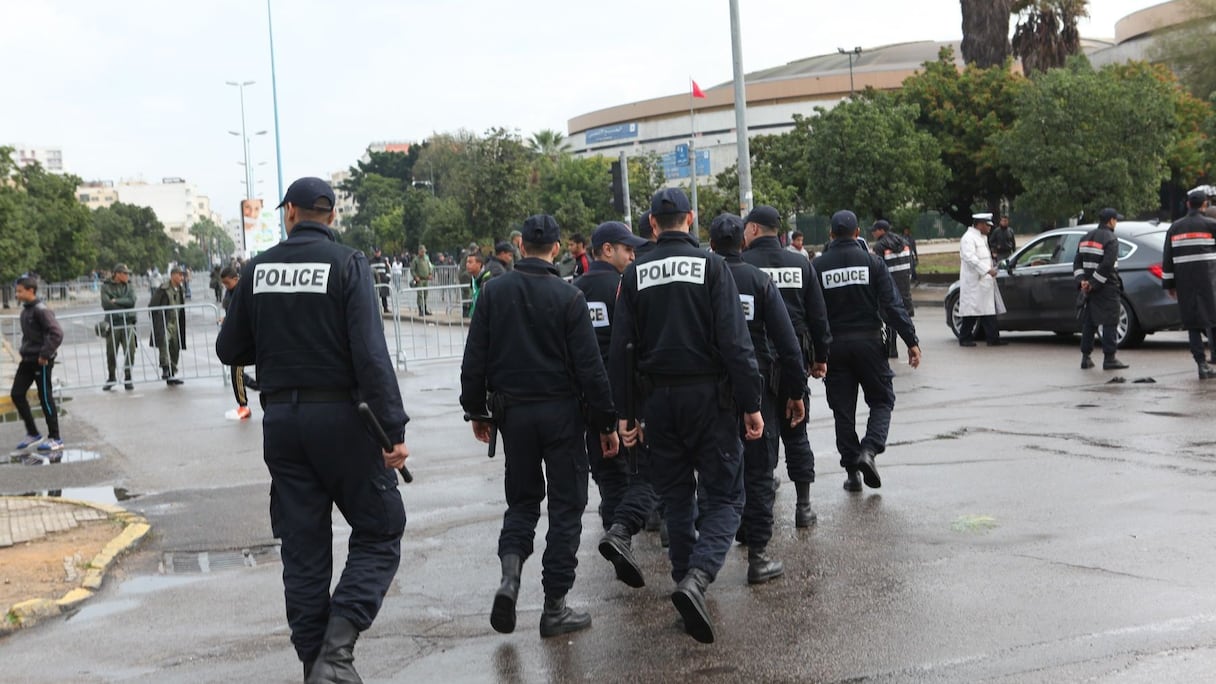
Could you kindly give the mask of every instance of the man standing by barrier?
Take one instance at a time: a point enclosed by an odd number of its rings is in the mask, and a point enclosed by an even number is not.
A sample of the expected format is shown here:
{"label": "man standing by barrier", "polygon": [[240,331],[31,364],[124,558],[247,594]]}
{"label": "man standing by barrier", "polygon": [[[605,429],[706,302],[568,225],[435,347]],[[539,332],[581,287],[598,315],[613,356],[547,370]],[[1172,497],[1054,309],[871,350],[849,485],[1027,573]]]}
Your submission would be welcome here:
{"label": "man standing by barrier", "polygon": [[434,275],[434,268],[428,256],[425,245],[419,245],[418,253],[413,258],[410,264],[411,286],[417,288],[417,308],[419,316],[427,316],[431,314],[427,305],[427,294],[426,289]]}
{"label": "man standing by barrier", "polygon": [[102,309],[109,312],[103,321],[109,326],[109,333],[105,334],[106,346],[107,379],[102,389],[110,392],[116,384],[117,358],[117,347],[123,347],[123,364],[124,390],[133,390],[132,373],[137,344],[136,325],[136,315],[132,310],[136,303],[135,291],[130,285],[130,271],[126,264],[120,263],[114,267],[113,276],[103,284],[100,293]]}
{"label": "man standing by barrier", "polygon": [[[53,313],[37,296],[38,279],[26,276],[16,280],[15,297],[23,306],[20,315],[22,338],[20,349],[20,360],[10,394],[11,399],[26,428],[27,436],[16,448],[23,450],[36,444],[39,452],[56,452],[64,449],[60,436],[57,411],[52,393],[51,375],[57,351],[63,340],[63,332]],[[27,397],[30,384],[36,384],[41,407],[48,427],[47,437],[44,441],[36,426]]]}
{"label": "man standing by barrier", "polygon": [[[186,348],[186,319],[182,286],[184,274],[180,266],[172,266],[169,280],[155,290],[149,303],[153,328],[151,340],[153,346],[159,350],[159,360],[163,378],[169,386],[182,385],[183,381],[177,376],[180,351]],[[174,307],[158,310],[154,307]]]}

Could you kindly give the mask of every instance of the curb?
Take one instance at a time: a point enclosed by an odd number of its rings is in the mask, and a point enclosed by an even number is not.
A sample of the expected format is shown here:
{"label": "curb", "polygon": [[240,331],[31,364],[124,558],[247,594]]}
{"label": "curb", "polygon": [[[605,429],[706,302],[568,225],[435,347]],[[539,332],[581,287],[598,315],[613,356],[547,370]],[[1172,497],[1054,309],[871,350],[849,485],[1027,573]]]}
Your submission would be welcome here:
{"label": "curb", "polygon": [[56,497],[30,497],[36,499],[92,508],[108,514],[109,520],[123,523],[123,531],[112,539],[91,561],[79,587],[68,592],[58,599],[33,599],[16,603],[6,610],[0,623],[0,637],[35,624],[41,620],[54,617],[73,609],[95,594],[101,586],[106,572],[117,558],[136,547],[151,529],[150,524],[141,516],[116,506]]}

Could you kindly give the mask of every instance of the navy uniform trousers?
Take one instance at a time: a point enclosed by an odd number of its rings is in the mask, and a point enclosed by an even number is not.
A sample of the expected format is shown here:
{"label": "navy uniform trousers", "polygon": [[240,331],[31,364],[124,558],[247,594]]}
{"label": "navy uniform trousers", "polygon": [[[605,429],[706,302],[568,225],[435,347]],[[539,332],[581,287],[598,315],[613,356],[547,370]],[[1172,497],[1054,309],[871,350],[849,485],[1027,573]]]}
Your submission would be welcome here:
{"label": "navy uniform trousers", "polygon": [[635,535],[644,527],[646,519],[655,508],[657,499],[650,477],[650,457],[645,444],[637,448],[638,474],[630,474],[626,447],[622,447],[614,458],[603,458],[598,433],[590,431],[586,433],[586,444],[591,472],[599,490],[601,499],[600,515],[605,531],[615,523],[623,524],[631,536]]}
{"label": "navy uniform trousers", "polygon": [[[778,434],[782,425],[789,425],[780,415],[777,398],[767,388],[766,381],[766,390],[763,394],[761,410],[765,428],[760,439],[743,442],[745,501],[742,513],[742,528],[750,548],[761,549],[766,547],[772,536],[775,493],[773,485],[774,473],[778,460],[779,443]],[[739,422],[740,435],[744,434],[741,418]],[[784,410],[784,401],[779,408]]]}
{"label": "navy uniform trousers", "polygon": [[[873,340],[855,340],[834,342],[831,351],[831,361],[828,372],[824,379],[828,406],[833,411],[837,446],[843,468],[850,469],[863,448],[867,448],[878,454],[884,453],[895,397],[892,381],[894,375],[889,366],[885,344],[876,334]],[[859,441],[856,431],[856,406],[859,385],[870,410],[865,436]]]}
{"label": "navy uniform trousers", "polygon": [[[361,632],[370,627],[398,569],[401,553],[401,542],[406,520],[395,471],[385,466],[382,451],[350,403],[330,402],[322,403],[268,403],[263,410],[264,458],[272,477],[270,511],[273,533],[280,539],[287,614],[294,645],[302,662],[315,661],[330,615],[346,618]],[[351,528],[346,566],[331,597],[332,565],[332,508],[335,503]]]}
{"label": "navy uniform trousers", "polygon": [[[694,567],[704,571],[714,578],[722,566],[739,527],[744,501],[742,457],[743,448],[738,434],[739,418],[734,409],[722,409],[719,404],[717,383],[713,381],[687,385],[656,387],[647,400],[644,413],[646,421],[645,438],[650,447],[652,482],[665,508],[670,542],[669,551],[673,579],[678,582]],[[698,511],[698,485],[701,489],[702,503]],[[693,527],[699,513],[699,527]]]}
{"label": "navy uniform trousers", "polygon": [[513,404],[506,408],[499,420],[505,455],[505,496],[508,505],[499,539],[499,557],[513,553],[526,560],[531,554],[542,500],[548,498],[548,530],[545,550],[542,556],[542,584],[546,597],[554,599],[564,597],[573,586],[582,527],[581,520],[587,504],[589,467],[584,440],[586,425],[577,401],[565,399]]}
{"label": "navy uniform trousers", "polygon": [[[798,424],[791,427],[787,421],[782,421],[780,429],[780,436],[785,448],[785,456],[788,478],[794,482],[815,482],[815,465],[814,456],[807,433],[809,414],[808,410],[808,417]],[[804,390],[804,406],[810,407],[810,392],[809,387]]]}

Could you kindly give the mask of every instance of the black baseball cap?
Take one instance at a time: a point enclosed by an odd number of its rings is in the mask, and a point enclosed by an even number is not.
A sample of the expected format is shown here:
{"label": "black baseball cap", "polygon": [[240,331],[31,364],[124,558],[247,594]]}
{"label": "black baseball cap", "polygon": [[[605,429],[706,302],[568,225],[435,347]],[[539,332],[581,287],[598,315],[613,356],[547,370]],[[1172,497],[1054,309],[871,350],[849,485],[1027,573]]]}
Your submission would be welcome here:
{"label": "black baseball cap", "polygon": [[495,244],[494,251],[495,254],[509,253],[513,254],[514,252],[513,245],[506,241],[500,241]]}
{"label": "black baseball cap", "polygon": [[1112,219],[1120,220],[1124,220],[1124,216],[1120,214],[1116,209],[1110,207],[1102,209],[1099,213],[1099,223],[1105,223]]}
{"label": "black baseball cap", "polygon": [[857,217],[852,211],[846,210],[842,210],[835,213],[831,218],[830,224],[832,233],[838,235],[852,234],[851,232],[857,229],[859,225]]}
{"label": "black baseball cap", "polygon": [[885,220],[877,220],[870,228],[870,232],[872,233],[878,230],[889,231],[890,229],[890,223]]}
{"label": "black baseball cap", "polygon": [[723,213],[714,218],[709,229],[709,235],[711,242],[724,246],[742,243],[743,230],[745,223],[743,219],[736,215],[728,213]]}
{"label": "black baseball cap", "polygon": [[524,241],[537,244],[548,244],[560,241],[560,230],[556,221],[552,216],[545,214],[539,214],[528,217],[524,222],[521,234]]}
{"label": "black baseball cap", "polygon": [[773,229],[780,228],[781,224],[781,217],[779,212],[773,207],[766,205],[760,205],[752,209],[743,220],[745,224],[750,223],[756,223]]}
{"label": "black baseball cap", "polygon": [[606,244],[623,244],[635,248],[647,243],[645,239],[634,235],[627,225],[618,221],[609,221],[600,224],[591,234],[591,244],[593,248],[598,248]]}
{"label": "black baseball cap", "polygon": [[303,177],[293,182],[286,191],[282,201],[276,208],[281,208],[288,204],[292,205],[300,209],[316,211],[332,211],[336,203],[335,195],[329,184],[320,178],[312,177]]}
{"label": "black baseball cap", "polygon": [[1205,187],[1198,187],[1188,192],[1187,197],[1189,201],[1200,203],[1208,199],[1209,196]]}
{"label": "black baseball cap", "polygon": [[653,196],[650,211],[652,216],[659,216],[691,213],[691,205],[685,193],[678,188],[665,188],[660,190]]}

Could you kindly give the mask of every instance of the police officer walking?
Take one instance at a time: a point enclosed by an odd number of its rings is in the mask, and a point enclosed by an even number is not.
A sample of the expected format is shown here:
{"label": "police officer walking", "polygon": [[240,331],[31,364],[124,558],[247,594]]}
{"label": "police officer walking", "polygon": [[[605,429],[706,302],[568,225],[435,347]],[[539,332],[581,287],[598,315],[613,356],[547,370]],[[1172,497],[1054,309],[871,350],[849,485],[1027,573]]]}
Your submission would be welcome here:
{"label": "police officer walking", "polygon": [[[831,217],[832,240],[825,252],[813,261],[822,281],[825,301],[833,333],[830,368],[825,379],[827,401],[834,415],[837,447],[841,458],[841,466],[849,473],[843,488],[853,492],[862,490],[859,474],[870,488],[879,488],[881,483],[874,458],[884,452],[895,398],[891,371],[882,338],[883,320],[892,325],[908,347],[908,364],[918,368],[921,356],[915,329],[895,292],[886,266],[881,258],[866,252],[858,240],[858,219],[852,211],[843,210]],[[859,441],[856,431],[856,402],[859,385],[870,410],[865,436]]]}
{"label": "police officer walking", "polygon": [[[632,538],[643,528],[647,517],[655,508],[656,498],[640,448],[637,455],[638,473],[631,473],[624,457],[605,458],[600,449],[600,436],[597,431],[589,430],[586,435],[586,444],[592,475],[599,489],[601,502],[600,514],[605,532],[598,545],[598,550],[614,567],[617,578],[632,588],[646,585],[641,570],[632,553]],[[623,222],[609,221],[599,225],[591,234],[591,263],[586,273],[575,279],[573,283],[585,296],[591,322],[595,332],[602,360],[607,368],[615,303],[621,280],[621,273],[635,258],[635,248],[647,244],[646,240],[634,235]]]}
{"label": "police officer walking", "polygon": [[1198,375],[1201,380],[1216,378],[1216,369],[1210,366],[1205,356],[1202,336],[1206,333],[1212,343],[1211,362],[1216,364],[1216,342],[1212,336],[1216,333],[1216,221],[1203,214],[1209,203],[1205,189],[1197,188],[1188,194],[1188,214],[1174,223],[1167,232],[1163,254],[1163,286],[1172,298],[1178,301],[1183,327],[1188,330],[1190,350],[1198,366]]}
{"label": "police officer walking", "polygon": [[[777,234],[781,224],[780,214],[773,207],[762,205],[754,208],[744,219],[745,224],[743,261],[758,267],[772,278],[782,295],[803,351],[803,355],[812,377],[823,378],[827,371],[828,351],[832,340],[824,305],[823,293],[811,263],[805,257],[785,250],[778,241]],[[815,478],[814,455],[807,436],[807,424],[805,420],[794,427],[781,422],[781,439],[784,444],[788,478],[794,482],[797,496],[795,514],[796,528],[807,528],[817,520],[810,499],[810,486]],[[804,378],[799,384],[805,404],[809,405],[810,392]]]}
{"label": "police officer walking", "polygon": [[[874,253],[884,259],[909,318],[914,316],[914,308],[911,295],[912,250],[903,238],[891,230],[889,222],[885,220],[877,220],[870,229],[872,238],[871,249]],[[884,336],[887,342],[888,358],[898,358],[896,335],[892,326],[884,325]]]}
{"label": "police officer walking", "polygon": [[[591,625],[591,615],[569,608],[565,597],[574,584],[582,516],[587,503],[588,465],[584,434],[589,427],[595,430],[603,457],[614,457],[618,443],[610,390],[583,293],[560,278],[553,262],[560,247],[559,227],[551,215],[534,215],[523,222],[521,249],[524,255],[513,271],[489,280],[481,292],[471,321],[461,369],[461,405],[471,418],[475,437],[489,443],[495,424],[502,435],[506,460],[505,491],[507,506],[497,548],[503,575],[489,619],[496,632],[513,632],[522,563],[531,555],[541,501],[548,495],[548,532],[541,566],[545,600],[539,628],[543,638],[585,629]],[[505,328],[513,331],[512,335],[494,335]]]}
{"label": "police officer walking", "polygon": [[[677,587],[671,598],[683,620],[684,630],[700,642],[711,643],[715,637],[704,594],[723,564],[739,525],[743,505],[742,450],[737,425],[742,413],[747,439],[758,439],[763,431],[760,377],[735,284],[722,257],[703,251],[689,232],[694,216],[687,197],[677,188],[658,191],[652,199],[650,222],[659,235],[656,247],[624,270],[613,325],[609,372],[618,406],[625,407],[628,385],[645,385],[637,402],[641,416],[622,416],[618,427],[624,445],[631,448],[643,440],[649,444],[653,482],[665,506],[670,541],[669,554]],[[636,352],[636,367],[644,382],[630,383],[626,378],[630,344]],[[630,428],[628,418],[642,418],[646,431],[637,424]],[[697,485],[705,495],[698,511]],[[699,530],[693,527],[699,513]]]}
{"label": "police officer walking", "polygon": [[[284,586],[292,642],[304,667],[306,682],[361,682],[353,666],[353,650],[358,634],[370,627],[398,569],[405,515],[394,470],[410,455],[403,438],[407,418],[384,337],[369,263],[362,253],[336,243],[331,227],[336,197],[327,182],[310,176],[291,183],[280,207],[286,207],[287,240],[256,256],[244,268],[215,345],[219,360],[231,366],[257,365],[262,395],[264,457],[271,475],[271,521],[274,535],[281,540]],[[331,597],[332,551],[331,511],[335,503],[352,529],[346,566]],[[393,443],[392,451],[383,451],[355,410],[357,400],[368,404]]]}
{"label": "police officer walking", "polygon": [[1119,242],[1114,233],[1117,222],[1124,218],[1114,208],[1105,208],[1099,212],[1099,225],[1084,236],[1080,243],[1073,265],[1075,279],[1078,284],[1081,310],[1081,369],[1090,369],[1095,365],[1090,357],[1094,344],[1094,336],[1101,325],[1101,342],[1104,355],[1103,370],[1126,369],[1128,365],[1116,359],[1116,338],[1121,306],[1122,283],[1117,270]]}
{"label": "police officer walking", "polygon": [[[743,442],[745,500],[739,537],[748,547],[748,584],[764,583],[783,574],[783,563],[768,556],[767,546],[772,536],[773,521],[772,508],[775,496],[773,473],[778,461],[779,442],[778,433],[782,424],[796,425],[805,419],[803,388],[806,372],[800,347],[785,304],[770,276],[741,259],[744,223],[739,216],[724,214],[714,218],[709,231],[712,250],[724,258],[736,284],[764,388],[761,412],[765,426],[762,438]],[[779,368],[782,381],[773,381]]]}

